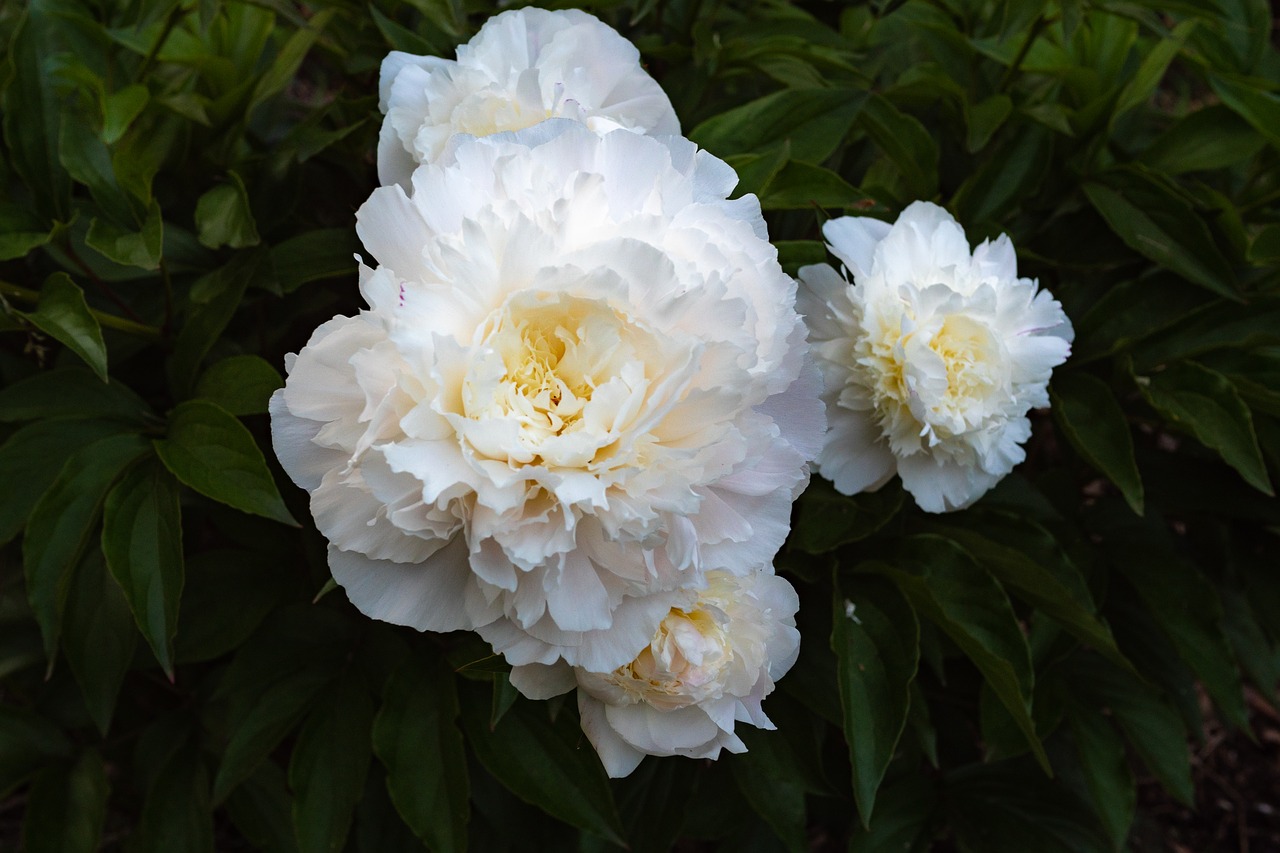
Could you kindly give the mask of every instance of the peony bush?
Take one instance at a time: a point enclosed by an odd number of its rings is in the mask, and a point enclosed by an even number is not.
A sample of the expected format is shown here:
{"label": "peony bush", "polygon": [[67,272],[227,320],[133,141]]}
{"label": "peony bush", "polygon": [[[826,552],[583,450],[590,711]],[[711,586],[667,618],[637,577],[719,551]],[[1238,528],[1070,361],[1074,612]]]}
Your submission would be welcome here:
{"label": "peony bush", "polygon": [[[0,846],[34,850],[767,849],[1101,851],[1165,846],[1162,799],[1219,810],[1191,749],[1223,726],[1243,737],[1277,699],[1277,430],[1275,50],[1267,8],[1246,2],[1159,10],[1140,4],[622,2],[555,10],[425,2],[110,4],[35,0],[0,12],[0,588]],[[1265,847],[1266,811],[1216,831]]]}

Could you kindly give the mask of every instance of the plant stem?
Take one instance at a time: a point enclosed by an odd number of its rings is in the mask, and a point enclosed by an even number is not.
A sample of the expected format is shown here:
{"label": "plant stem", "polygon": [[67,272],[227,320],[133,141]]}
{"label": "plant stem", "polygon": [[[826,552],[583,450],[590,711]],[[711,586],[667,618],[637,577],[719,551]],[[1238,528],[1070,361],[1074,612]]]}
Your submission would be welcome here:
{"label": "plant stem", "polygon": [[[158,341],[162,338],[161,332],[158,328],[91,308],[90,312],[101,326],[109,328],[149,340]],[[20,300],[34,304],[38,302],[40,296],[39,292],[0,280],[0,295]]]}

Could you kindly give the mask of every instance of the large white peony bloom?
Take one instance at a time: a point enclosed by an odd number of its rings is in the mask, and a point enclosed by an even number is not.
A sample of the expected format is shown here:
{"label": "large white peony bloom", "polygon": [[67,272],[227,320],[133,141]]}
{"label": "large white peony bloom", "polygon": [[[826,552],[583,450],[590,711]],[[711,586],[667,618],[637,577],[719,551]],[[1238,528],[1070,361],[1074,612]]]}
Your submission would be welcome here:
{"label": "large white peony bloom", "polygon": [[723,571],[709,572],[705,590],[687,595],[670,610],[649,642],[633,660],[611,671],[597,673],[581,667],[528,665],[513,667],[511,682],[529,698],[549,698],[577,687],[582,726],[611,777],[627,776],[646,755],[717,758],[722,749],[737,753],[747,749],[734,733],[735,720],[767,729],[774,729],[760,704],[796,660],[800,639],[794,623],[799,600],[790,584],[766,567],[743,577]]}
{"label": "large white peony bloom", "polygon": [[879,488],[896,473],[921,508],[932,513],[960,509],[974,502],[1025,457],[1021,445],[1030,435],[1029,409],[1048,405],[1047,386],[1052,368],[1067,359],[1074,332],[1059,303],[1033,280],[1017,277],[1015,250],[1006,235],[971,251],[960,225],[943,209],[926,201],[910,205],[893,225],[865,217],[844,217],[827,222],[823,230],[830,247],[854,277],[851,284],[827,264],[801,268],[800,307],[808,322],[813,353],[823,374],[830,430],[818,463],[819,471],[846,495]]}
{"label": "large white peony bloom", "polygon": [[357,214],[359,236],[382,265],[361,270],[361,290],[370,310],[324,323],[288,365],[288,383],[270,401],[275,452],[297,484],[309,491],[315,522],[330,542],[330,568],[357,607],[372,617],[429,630],[475,629],[514,664],[563,660],[606,673],[633,659],[686,588],[702,587],[707,570],[747,571],[768,564],[788,533],[791,502],[807,482],[807,461],[816,456],[825,427],[816,368],[806,361],[803,325],[794,307],[795,284],[779,267],[754,196],[726,201],[737,178],[728,166],[681,138],[664,141],[623,131],[600,137],[576,122],[557,120],[515,134],[475,138],[459,145],[453,166],[421,166],[410,198],[398,185],[377,189]]}
{"label": "large white peony bloom", "polygon": [[489,19],[470,42],[458,47],[456,61],[392,51],[381,65],[380,108],[385,115],[378,146],[378,174],[383,185],[399,184],[408,191],[415,166],[442,158],[454,134],[481,136],[522,129],[555,116],[575,120],[602,134],[620,128],[648,134],[680,134],[679,122],[664,91],[641,67],[638,50],[609,26],[581,10],[552,11],[528,8],[506,11]]}

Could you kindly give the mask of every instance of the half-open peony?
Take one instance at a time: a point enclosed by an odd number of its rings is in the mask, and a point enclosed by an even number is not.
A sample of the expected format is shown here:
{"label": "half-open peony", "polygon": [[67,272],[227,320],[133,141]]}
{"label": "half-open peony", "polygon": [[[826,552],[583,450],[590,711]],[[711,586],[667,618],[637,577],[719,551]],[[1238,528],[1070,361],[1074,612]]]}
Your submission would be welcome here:
{"label": "half-open peony", "polygon": [[668,612],[651,639],[633,660],[609,672],[596,672],[563,664],[516,666],[511,673],[512,683],[530,698],[549,698],[577,687],[582,726],[611,777],[627,776],[646,755],[717,758],[722,749],[737,753],[747,749],[734,732],[735,721],[773,729],[760,704],[796,660],[800,639],[794,623],[799,601],[791,585],[767,567],[742,577],[723,571],[709,572],[705,590],[690,592]]}
{"label": "half-open peony", "polygon": [[601,133],[622,129],[654,134],[679,134],[679,122],[663,89],[642,69],[637,48],[610,27],[581,10],[548,11],[534,7],[507,11],[490,18],[471,41],[458,47],[456,61],[392,51],[383,61],[380,82],[380,108],[385,115],[379,139],[378,164],[380,182],[410,188],[410,176],[417,165],[440,159],[455,133],[479,136],[522,129],[553,117],[576,120]]}
{"label": "half-open peony", "polygon": [[962,228],[943,208],[920,201],[908,207],[893,225],[865,217],[845,217],[826,222],[823,232],[833,253],[843,262],[854,280],[850,283],[827,264],[801,268],[801,311],[806,315],[814,355],[823,374],[830,429],[818,463],[819,471],[846,495],[879,488],[896,473],[921,508],[932,513],[960,509],[974,502],[1024,458],[1023,442],[1030,436],[1029,408],[1048,406],[1047,385],[1052,369],[1068,357],[1073,330],[1059,303],[1033,280],[1017,277],[1015,251],[1007,236],[983,243],[971,252]]}
{"label": "half-open peony", "polygon": [[825,427],[816,369],[808,362],[793,281],[780,270],[754,196],[725,200],[737,177],[727,165],[682,139],[661,140],[624,131],[599,136],[576,122],[555,119],[518,133],[470,139],[459,146],[452,166],[425,165],[414,173],[412,197],[397,186],[378,188],[357,214],[359,236],[382,265],[361,268],[361,291],[370,309],[324,323],[298,355],[287,360],[288,381],[271,399],[273,443],[285,469],[310,495],[315,522],[330,542],[330,568],[357,607],[372,617],[429,630],[476,629],[514,664],[567,662],[606,673],[632,660],[687,588],[701,588],[708,570],[747,573],[769,563],[788,532],[791,503],[805,484]]}

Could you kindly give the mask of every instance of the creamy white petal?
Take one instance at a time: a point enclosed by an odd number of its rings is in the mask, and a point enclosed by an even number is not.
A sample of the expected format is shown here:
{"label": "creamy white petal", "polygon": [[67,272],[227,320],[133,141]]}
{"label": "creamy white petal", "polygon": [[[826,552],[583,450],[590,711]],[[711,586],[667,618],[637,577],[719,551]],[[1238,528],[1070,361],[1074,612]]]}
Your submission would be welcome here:
{"label": "creamy white petal", "polygon": [[475,628],[473,617],[460,604],[471,578],[465,544],[460,536],[421,564],[406,564],[373,559],[329,545],[329,563],[335,580],[343,587],[352,603],[363,612],[380,620],[418,629],[442,632]]}
{"label": "creamy white petal", "polygon": [[531,699],[547,699],[573,690],[577,685],[573,669],[561,660],[554,665],[532,664],[512,667],[509,675],[511,683],[521,694]]}

